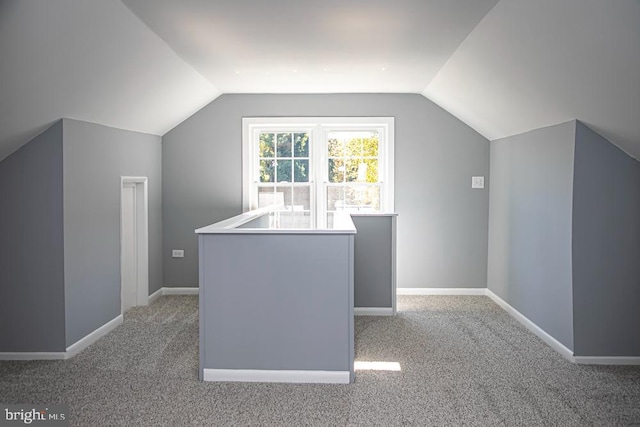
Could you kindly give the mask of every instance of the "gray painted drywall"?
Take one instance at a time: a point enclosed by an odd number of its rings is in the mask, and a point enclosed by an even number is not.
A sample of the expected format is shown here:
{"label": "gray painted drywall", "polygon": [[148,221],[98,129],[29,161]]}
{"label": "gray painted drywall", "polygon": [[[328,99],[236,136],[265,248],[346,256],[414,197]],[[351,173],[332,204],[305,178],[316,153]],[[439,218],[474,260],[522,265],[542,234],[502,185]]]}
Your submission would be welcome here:
{"label": "gray painted drywall", "polygon": [[121,130],[74,120],[64,119],[64,191],[65,285],[67,346],[72,344],[119,315],[121,310],[120,301],[120,176],[148,176],[149,236],[149,294],[162,287],[162,260],[161,255],[162,237],[161,186],[161,138],[157,136]]}
{"label": "gray painted drywall", "polygon": [[201,249],[200,335],[201,368],[221,369],[308,370],[353,371],[353,235],[212,234],[199,236]]}
{"label": "gray painted drywall", "polygon": [[352,215],[352,219],[357,231],[355,238],[354,251],[354,307],[369,307],[392,308],[393,274],[393,228],[394,216]]}
{"label": "gray painted drywall", "polygon": [[65,352],[63,229],[63,134],[62,121],[58,122],[0,163],[0,298],[0,352]]}
{"label": "gray painted drywall", "polygon": [[498,140],[491,141],[490,209],[489,224],[488,288],[513,307],[569,349],[573,349],[573,335],[571,249],[571,228],[575,121],[561,124]]}
{"label": "gray painted drywall", "polygon": [[[489,144],[486,139],[438,106],[422,96],[413,94],[260,95],[245,94],[230,94],[221,96],[163,137],[163,204],[164,272],[165,286],[196,286],[198,282],[197,243],[193,230],[239,214],[242,208],[242,185],[241,118],[246,117],[280,116],[395,116],[395,210],[403,220],[398,223],[397,252],[397,287],[485,287],[487,263],[488,190],[471,190],[471,175],[489,175]],[[171,259],[171,249],[185,249],[185,259]]]}
{"label": "gray painted drywall", "polygon": [[640,204],[640,163],[627,155],[614,145],[582,123],[578,122],[576,132],[573,203],[573,305],[575,356],[640,356]]}

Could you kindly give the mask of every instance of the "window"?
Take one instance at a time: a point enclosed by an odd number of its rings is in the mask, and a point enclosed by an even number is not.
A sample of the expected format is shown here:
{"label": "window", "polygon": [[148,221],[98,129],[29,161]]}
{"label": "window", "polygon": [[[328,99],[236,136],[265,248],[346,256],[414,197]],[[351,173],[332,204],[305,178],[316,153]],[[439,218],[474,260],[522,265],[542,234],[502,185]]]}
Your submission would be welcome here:
{"label": "window", "polygon": [[375,212],[393,212],[393,118],[247,118],[243,119],[243,209],[247,210],[273,205],[277,206],[277,226],[292,228],[331,227],[334,213],[340,211]]}

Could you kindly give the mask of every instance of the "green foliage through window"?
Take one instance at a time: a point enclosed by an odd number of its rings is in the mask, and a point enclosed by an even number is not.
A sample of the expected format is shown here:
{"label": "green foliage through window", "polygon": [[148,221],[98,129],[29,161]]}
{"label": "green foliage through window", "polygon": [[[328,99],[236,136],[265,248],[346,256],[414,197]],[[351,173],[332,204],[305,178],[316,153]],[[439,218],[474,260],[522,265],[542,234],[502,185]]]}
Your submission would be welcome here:
{"label": "green foliage through window", "polygon": [[260,182],[264,183],[283,182],[309,182],[309,135],[306,133],[261,133],[259,137],[259,162]]}
{"label": "green foliage through window", "polygon": [[377,132],[370,132],[366,133],[360,132],[354,133],[353,137],[349,137],[348,132],[337,132],[329,134],[328,149],[328,168],[329,182],[335,183],[346,182],[358,182],[375,183],[379,181],[378,172],[378,162],[379,140]]}

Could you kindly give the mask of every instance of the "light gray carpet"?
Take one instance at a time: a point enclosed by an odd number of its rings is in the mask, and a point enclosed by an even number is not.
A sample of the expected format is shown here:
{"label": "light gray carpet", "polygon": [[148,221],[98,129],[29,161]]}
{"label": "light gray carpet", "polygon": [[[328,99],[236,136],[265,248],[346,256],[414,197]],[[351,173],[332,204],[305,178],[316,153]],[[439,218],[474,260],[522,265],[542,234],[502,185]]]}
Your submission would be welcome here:
{"label": "light gray carpet", "polygon": [[174,296],[162,298],[149,307],[132,309],[126,316],[124,324],[73,359],[63,361],[0,362],[0,403],[57,403],[71,405],[71,425],[88,426],[115,425],[233,425],[287,426],[318,425],[334,426],[413,425],[421,426],[496,425],[600,426],[640,425],[640,367],[577,366],[567,362],[486,297],[460,296],[398,296],[399,315],[395,317],[359,317],[356,321],[356,360],[400,362],[401,372],[358,371],[354,385],[323,385],[202,383],[197,380],[198,352],[198,320],[197,297]]}

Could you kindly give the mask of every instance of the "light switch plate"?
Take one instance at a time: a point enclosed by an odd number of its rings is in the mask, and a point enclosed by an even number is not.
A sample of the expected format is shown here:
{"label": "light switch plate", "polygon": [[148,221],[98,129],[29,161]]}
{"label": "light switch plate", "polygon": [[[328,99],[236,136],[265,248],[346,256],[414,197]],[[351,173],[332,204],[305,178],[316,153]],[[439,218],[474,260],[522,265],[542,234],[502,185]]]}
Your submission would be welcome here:
{"label": "light switch plate", "polygon": [[484,176],[473,176],[472,179],[472,188],[476,188],[480,189],[484,188]]}
{"label": "light switch plate", "polygon": [[184,250],[172,250],[172,257],[175,258],[183,258],[184,256]]}

